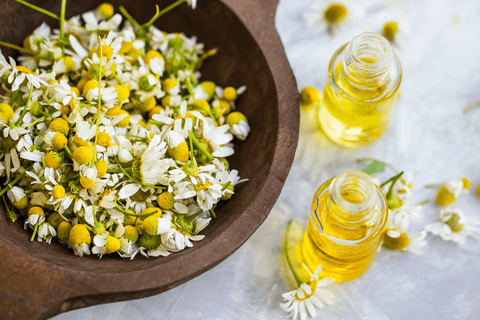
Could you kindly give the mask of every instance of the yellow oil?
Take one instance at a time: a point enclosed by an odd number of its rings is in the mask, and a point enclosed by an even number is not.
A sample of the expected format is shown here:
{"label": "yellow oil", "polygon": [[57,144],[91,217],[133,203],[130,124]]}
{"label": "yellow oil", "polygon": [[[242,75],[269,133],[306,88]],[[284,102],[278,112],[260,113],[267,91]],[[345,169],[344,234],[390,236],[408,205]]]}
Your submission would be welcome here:
{"label": "yellow oil", "polygon": [[[324,89],[322,98],[318,105],[317,120],[327,136],[337,144],[348,147],[361,147],[372,143],[378,139],[387,129],[391,110],[399,96],[398,85],[392,93],[388,81],[380,84],[374,81],[366,74],[353,78],[348,76],[348,72],[344,71],[343,63],[339,62],[335,67],[333,74],[330,74]],[[369,58],[360,58],[367,64],[374,64],[378,60]],[[381,78],[382,75],[375,74],[375,78]]]}
{"label": "yellow oil", "polygon": [[[355,216],[339,207],[334,207],[328,204],[329,191],[324,192],[318,199],[318,208],[317,204],[317,196],[323,191],[319,188],[312,204],[312,210],[317,208],[319,221],[322,227],[320,233],[316,218],[311,213],[306,232],[300,245],[302,263],[306,264],[309,270],[316,270],[319,264],[323,267],[319,277],[329,277],[334,278],[339,282],[347,281],[357,278],[366,272],[373,263],[381,237],[386,216],[382,216],[378,206],[369,218],[362,221],[356,222]],[[340,195],[349,203],[360,203],[364,201],[364,197],[355,192],[346,191]],[[332,210],[336,210],[335,215]]]}

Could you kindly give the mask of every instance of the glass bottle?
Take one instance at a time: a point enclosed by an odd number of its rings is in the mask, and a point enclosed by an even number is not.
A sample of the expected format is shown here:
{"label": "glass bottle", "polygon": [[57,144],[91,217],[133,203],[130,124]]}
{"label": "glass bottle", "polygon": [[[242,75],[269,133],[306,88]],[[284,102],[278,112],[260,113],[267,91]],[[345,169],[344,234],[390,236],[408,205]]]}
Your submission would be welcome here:
{"label": "glass bottle", "polygon": [[378,34],[370,32],[366,32],[357,36],[350,42],[338,49],[331,59],[328,70],[328,74],[322,98],[318,105],[317,114],[317,120],[327,136],[337,144],[348,147],[360,147],[373,143],[386,131],[391,111],[400,94],[399,89],[402,77],[402,71],[400,61],[385,38]]}
{"label": "glass bottle", "polygon": [[302,260],[307,266],[309,270],[316,270],[319,264],[322,265],[321,277],[334,277],[338,282],[352,280],[366,272],[373,262],[385,228],[387,219],[387,206],[385,196],[381,190],[371,179],[367,174],[359,171],[348,171],[338,176],[330,179],[320,186],[314,197],[307,227],[301,245]]}

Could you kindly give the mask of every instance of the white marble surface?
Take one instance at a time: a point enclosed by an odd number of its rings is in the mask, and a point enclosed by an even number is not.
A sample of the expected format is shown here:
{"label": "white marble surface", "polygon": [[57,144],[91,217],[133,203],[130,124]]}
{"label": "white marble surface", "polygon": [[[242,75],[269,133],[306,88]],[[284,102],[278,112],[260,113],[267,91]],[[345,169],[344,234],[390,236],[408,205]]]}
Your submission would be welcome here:
{"label": "white marble surface", "polygon": [[[475,195],[474,188],[480,181],[479,149],[477,140],[480,129],[480,107],[467,115],[461,111],[465,106],[480,99],[480,2],[476,0],[339,1],[363,9],[354,21],[337,32],[333,39],[325,32],[305,27],[304,13],[312,12],[310,0],[281,0],[278,8],[276,24],[300,88],[308,85],[323,86],[330,57],[337,48],[361,31],[379,31],[383,23],[391,17],[404,16],[403,25],[410,29],[401,47],[394,47],[403,65],[402,95],[387,133],[378,143],[365,149],[346,150],[331,143],[308,122],[308,113],[302,112],[302,132],[295,162],[280,198],[268,218],[243,247],[216,267],[189,282],[162,294],[144,299],[86,308],[57,316],[55,320],[74,319],[286,319],[285,313],[278,306],[283,292],[290,290],[282,283],[277,264],[278,244],[285,226],[291,218],[306,218],[314,191],[327,178],[347,170],[362,168],[354,162],[358,157],[369,156],[385,160],[401,170],[411,171],[414,176],[414,200],[434,199],[436,190],[423,188],[426,183],[444,182],[453,177],[468,176],[474,185],[469,195],[464,196],[455,204],[469,216],[479,216],[480,198]],[[334,304],[318,311],[317,319],[478,319],[480,315],[480,242],[470,239],[463,245],[447,243],[429,234],[425,254],[419,257],[409,253],[384,250],[379,253],[373,267],[362,277],[347,283],[333,285]],[[422,218],[412,222],[411,231],[419,231],[425,224],[436,221],[439,208],[432,201],[425,206]]]}

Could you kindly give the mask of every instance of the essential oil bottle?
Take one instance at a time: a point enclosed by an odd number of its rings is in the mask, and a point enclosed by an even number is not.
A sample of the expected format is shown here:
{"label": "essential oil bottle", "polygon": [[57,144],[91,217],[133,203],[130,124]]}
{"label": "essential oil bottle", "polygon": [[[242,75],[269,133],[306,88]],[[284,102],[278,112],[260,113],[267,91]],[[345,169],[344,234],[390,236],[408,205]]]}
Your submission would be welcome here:
{"label": "essential oil bottle", "polygon": [[319,264],[322,265],[321,277],[333,277],[339,282],[352,280],[364,274],[372,264],[385,229],[387,218],[387,206],[384,194],[375,184],[367,174],[359,171],[348,171],[338,176],[330,179],[320,186],[313,199],[311,212],[309,218],[308,225],[301,244],[302,259],[310,270],[315,270]]}
{"label": "essential oil bottle", "polygon": [[325,134],[334,142],[345,147],[360,147],[368,145],[377,140],[387,129],[390,114],[400,94],[399,89],[402,77],[402,71],[400,61],[385,38],[376,33],[366,32],[357,36],[350,42],[338,49],[331,59],[328,70],[328,74],[322,98],[318,105],[317,119]]}

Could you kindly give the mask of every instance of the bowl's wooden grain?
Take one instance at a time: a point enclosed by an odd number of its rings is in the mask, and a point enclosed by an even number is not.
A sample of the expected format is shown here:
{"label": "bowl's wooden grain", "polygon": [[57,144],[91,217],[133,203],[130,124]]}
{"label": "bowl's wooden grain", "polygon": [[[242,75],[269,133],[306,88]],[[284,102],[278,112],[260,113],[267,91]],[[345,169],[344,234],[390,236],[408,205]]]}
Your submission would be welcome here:
{"label": "bowl's wooden grain", "polygon": [[[239,98],[237,108],[248,116],[252,130],[248,140],[236,144],[236,154],[230,158],[232,168],[238,169],[242,177],[249,178],[249,182],[236,189],[236,196],[216,209],[218,217],[204,231],[206,238],[193,247],[165,258],[148,258],[138,257],[132,261],[106,256],[100,260],[94,256],[80,258],[54,241],[51,245],[29,241],[29,233],[25,232],[20,222],[12,223],[7,220],[4,210],[0,206],[0,319],[44,319],[66,311],[98,304],[145,297],[168,290],[197,276],[221,262],[243,244],[266,218],[280,193],[292,163],[298,138],[299,120],[297,87],[279,38],[274,27],[275,10],[278,0],[199,0],[195,12],[184,4],[165,16],[155,24],[161,29],[170,32],[183,32],[188,36],[196,35],[207,48],[219,47],[219,53],[206,62],[202,70],[204,80],[212,80],[220,85],[247,86],[247,91]],[[58,26],[58,22],[11,0],[1,0],[0,5],[0,40],[18,44],[45,20],[50,26]],[[142,23],[149,20],[153,14],[156,2],[162,7],[173,1],[146,0],[142,1],[112,0],[114,6],[124,5],[129,12]],[[94,9],[102,0],[69,0],[67,4],[67,18]],[[59,14],[59,0],[30,0],[30,2]],[[18,55],[11,50],[2,48],[4,55]]]}

